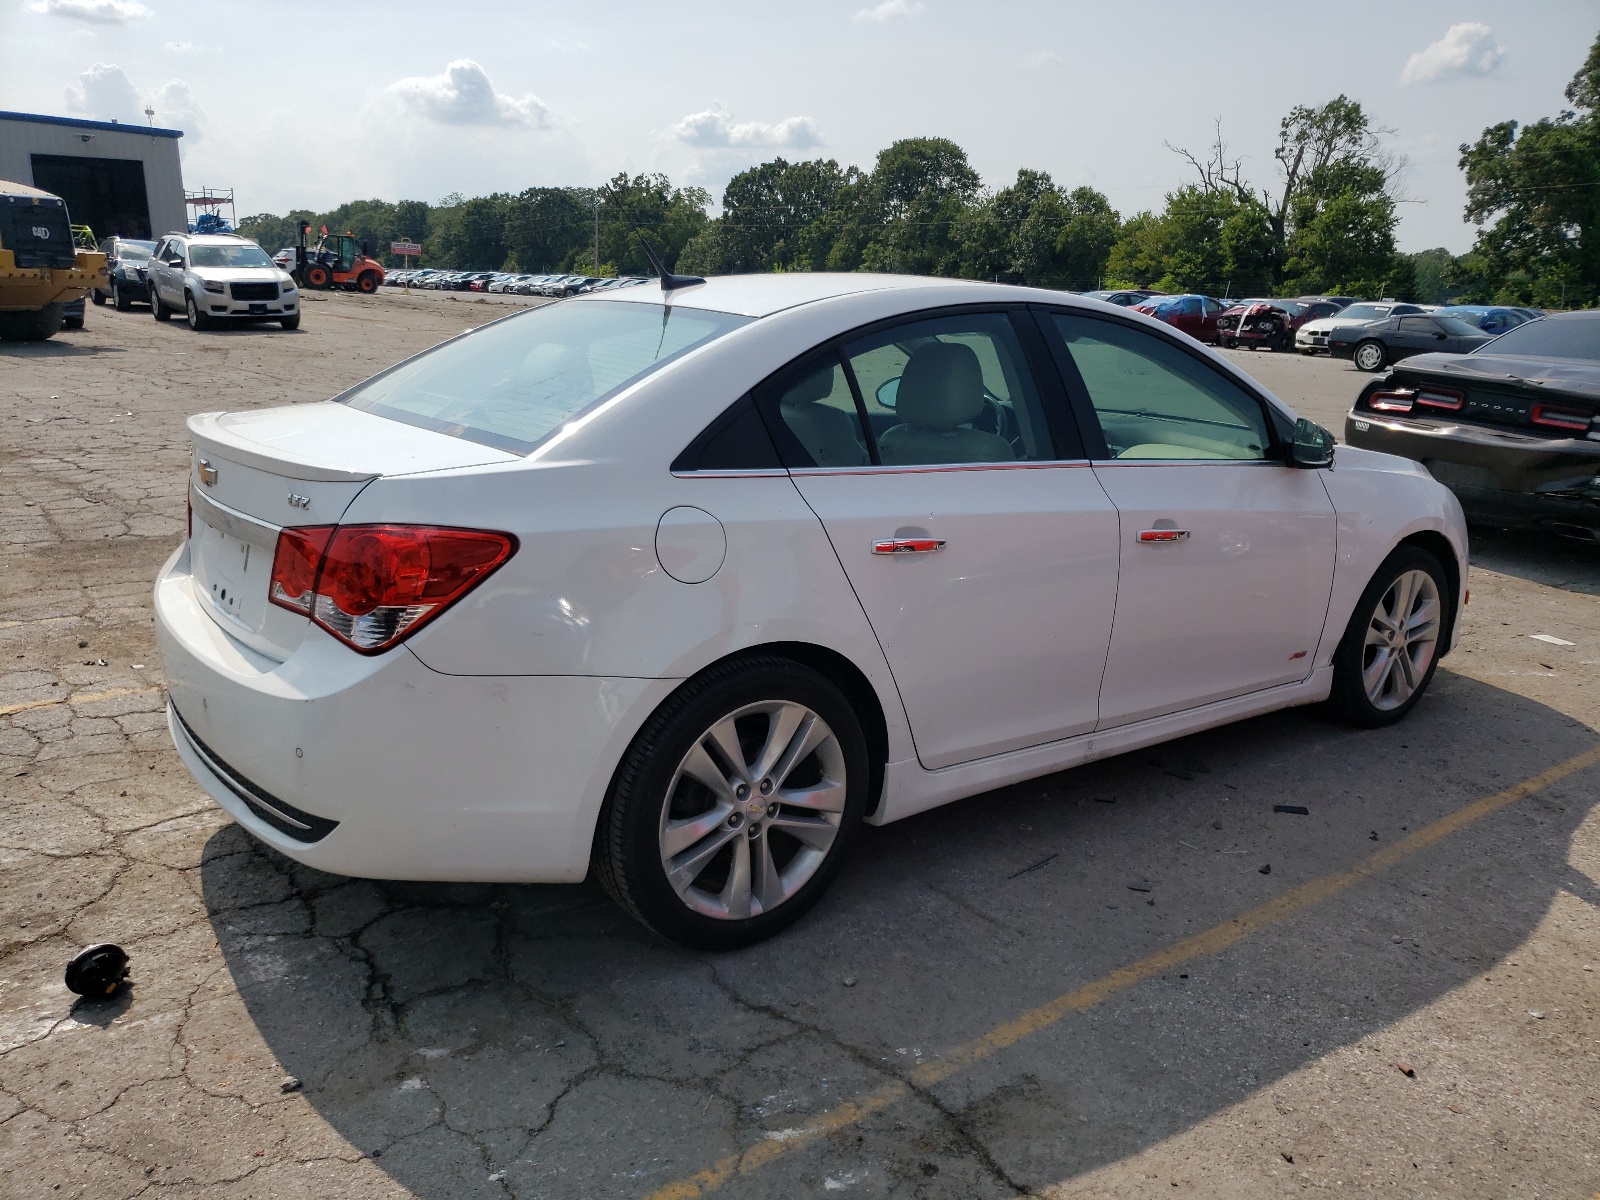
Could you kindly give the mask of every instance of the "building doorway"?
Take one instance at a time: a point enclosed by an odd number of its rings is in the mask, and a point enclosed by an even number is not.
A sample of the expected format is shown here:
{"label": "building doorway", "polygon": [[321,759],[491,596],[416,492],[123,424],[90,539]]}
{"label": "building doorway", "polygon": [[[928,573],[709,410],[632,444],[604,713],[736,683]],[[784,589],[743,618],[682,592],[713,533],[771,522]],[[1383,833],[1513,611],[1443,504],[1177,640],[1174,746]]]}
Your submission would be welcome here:
{"label": "building doorway", "polygon": [[34,186],[62,197],[66,201],[72,222],[89,225],[97,239],[113,236],[147,239],[153,237],[143,163],[136,160],[33,154],[31,158]]}

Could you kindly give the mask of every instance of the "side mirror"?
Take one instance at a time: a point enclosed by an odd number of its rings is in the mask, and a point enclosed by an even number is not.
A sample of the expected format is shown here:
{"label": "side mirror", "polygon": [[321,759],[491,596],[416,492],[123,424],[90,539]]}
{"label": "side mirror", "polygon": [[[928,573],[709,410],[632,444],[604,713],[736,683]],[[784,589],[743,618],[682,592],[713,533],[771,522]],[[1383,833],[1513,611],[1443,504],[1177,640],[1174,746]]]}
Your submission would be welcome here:
{"label": "side mirror", "polygon": [[898,387],[900,382],[900,377],[896,377],[883,383],[876,389],[875,396],[877,403],[884,408],[892,409],[896,408]]}
{"label": "side mirror", "polygon": [[1305,418],[1299,418],[1296,424],[1294,438],[1291,449],[1291,464],[1296,467],[1314,469],[1330,467],[1334,461],[1335,439],[1328,430]]}
{"label": "side mirror", "polygon": [[172,267],[181,267],[185,264],[181,257],[173,257],[168,259],[167,258],[165,265]]}

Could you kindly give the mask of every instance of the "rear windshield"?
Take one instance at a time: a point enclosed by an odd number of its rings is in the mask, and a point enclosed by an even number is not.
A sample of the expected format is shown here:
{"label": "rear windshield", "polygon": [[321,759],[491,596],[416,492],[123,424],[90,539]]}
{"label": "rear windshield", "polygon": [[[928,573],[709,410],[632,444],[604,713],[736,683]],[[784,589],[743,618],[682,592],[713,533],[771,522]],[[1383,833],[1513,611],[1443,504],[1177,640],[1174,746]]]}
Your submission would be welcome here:
{"label": "rear windshield", "polygon": [[258,245],[219,245],[193,244],[189,247],[190,265],[196,268],[269,268],[275,265]]}
{"label": "rear windshield", "polygon": [[1600,361],[1600,318],[1584,317],[1563,319],[1536,319],[1511,329],[1480,349],[1484,354],[1524,356],[1533,358]]}
{"label": "rear windshield", "polygon": [[18,268],[71,268],[76,265],[75,249],[66,208],[60,200],[52,198],[37,203],[26,197],[0,197],[0,247],[13,251]]}
{"label": "rear windshield", "polygon": [[361,386],[342,400],[351,407],[518,454],[527,454],[570,419],[684,353],[749,322],[751,318],[724,313],[651,304],[583,300],[550,305],[495,322],[421,356]]}

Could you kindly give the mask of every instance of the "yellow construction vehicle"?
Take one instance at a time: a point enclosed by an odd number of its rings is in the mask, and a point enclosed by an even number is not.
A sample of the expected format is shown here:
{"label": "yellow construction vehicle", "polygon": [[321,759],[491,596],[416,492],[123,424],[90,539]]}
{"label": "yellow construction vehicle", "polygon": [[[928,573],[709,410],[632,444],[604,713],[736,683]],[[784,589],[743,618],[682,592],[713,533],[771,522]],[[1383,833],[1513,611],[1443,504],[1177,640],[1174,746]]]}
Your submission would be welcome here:
{"label": "yellow construction vehicle", "polygon": [[0,338],[15,340],[44,340],[61,329],[69,305],[85,297],[92,288],[107,285],[107,263],[104,253],[77,248],[65,202],[59,197],[26,185],[0,180]]}

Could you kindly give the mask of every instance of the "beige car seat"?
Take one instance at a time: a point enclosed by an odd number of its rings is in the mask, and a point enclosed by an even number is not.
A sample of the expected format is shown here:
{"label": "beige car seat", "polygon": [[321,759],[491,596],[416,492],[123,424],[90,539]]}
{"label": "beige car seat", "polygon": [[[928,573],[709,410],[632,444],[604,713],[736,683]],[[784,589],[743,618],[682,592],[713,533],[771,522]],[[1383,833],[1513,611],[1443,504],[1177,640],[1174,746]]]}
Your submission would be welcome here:
{"label": "beige car seat", "polygon": [[819,467],[864,466],[870,463],[869,453],[863,440],[859,422],[855,414],[821,403],[834,392],[834,377],[838,367],[818,371],[804,378],[781,397],[780,408],[782,418]]}
{"label": "beige car seat", "polygon": [[885,465],[1004,462],[1016,459],[1009,441],[997,434],[964,427],[982,414],[985,404],[982,374],[978,358],[970,347],[959,343],[931,342],[915,350],[906,364],[897,389],[895,411],[902,422],[886,431],[879,439],[880,456]]}

